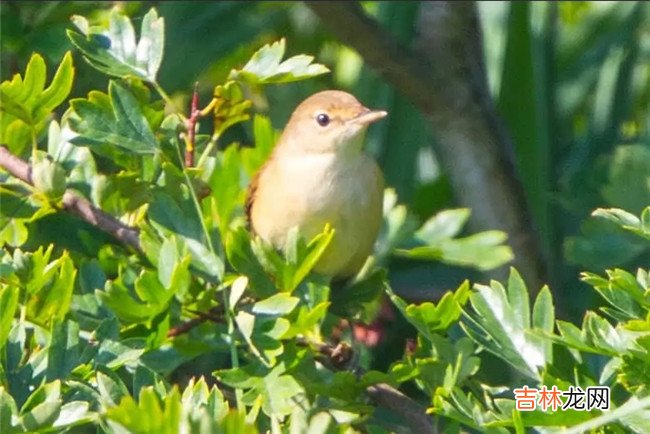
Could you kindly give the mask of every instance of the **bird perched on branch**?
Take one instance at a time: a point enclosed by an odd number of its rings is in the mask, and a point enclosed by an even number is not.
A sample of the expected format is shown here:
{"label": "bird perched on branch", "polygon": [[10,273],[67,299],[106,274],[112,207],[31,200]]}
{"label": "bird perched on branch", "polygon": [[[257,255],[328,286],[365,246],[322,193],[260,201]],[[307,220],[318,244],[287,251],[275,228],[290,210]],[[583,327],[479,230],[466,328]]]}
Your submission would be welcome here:
{"label": "bird perched on branch", "polygon": [[335,230],[333,239],[314,268],[315,272],[337,278],[351,277],[360,269],[371,252],[382,222],[383,176],[374,159],[362,152],[363,141],[368,125],[386,116],[387,112],[368,109],[349,93],[331,90],[314,94],[301,103],[294,111],[270,158],[255,176],[249,189],[246,207],[247,216],[253,231],[264,240],[279,249],[284,247],[287,234],[296,225],[301,236],[307,240],[322,232],[327,223]]}

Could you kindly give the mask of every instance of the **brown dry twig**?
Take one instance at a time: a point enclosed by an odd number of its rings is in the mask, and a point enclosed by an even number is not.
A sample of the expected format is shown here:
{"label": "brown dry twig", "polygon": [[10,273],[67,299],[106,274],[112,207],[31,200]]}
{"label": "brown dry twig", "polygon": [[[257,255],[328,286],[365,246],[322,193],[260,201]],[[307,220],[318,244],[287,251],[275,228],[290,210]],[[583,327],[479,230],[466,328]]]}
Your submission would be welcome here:
{"label": "brown dry twig", "polygon": [[[123,244],[132,248],[142,254],[142,250],[139,239],[139,230],[124,224],[111,215],[94,206],[92,203],[70,190],[66,190],[62,199],[62,205],[64,210],[79,217],[83,220],[111,235]],[[33,186],[31,166],[25,161],[11,153],[6,146],[2,145],[0,148],[0,166],[13,176],[30,185]]]}

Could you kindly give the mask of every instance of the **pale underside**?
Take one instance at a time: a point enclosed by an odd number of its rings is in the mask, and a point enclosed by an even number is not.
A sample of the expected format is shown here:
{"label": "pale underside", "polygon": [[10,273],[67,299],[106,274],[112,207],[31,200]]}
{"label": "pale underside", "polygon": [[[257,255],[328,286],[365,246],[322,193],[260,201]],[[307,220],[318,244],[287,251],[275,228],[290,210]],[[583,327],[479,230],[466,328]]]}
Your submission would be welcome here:
{"label": "pale underside", "polygon": [[313,271],[330,276],[345,277],[353,275],[360,269],[372,251],[382,220],[383,177],[374,160],[363,154],[341,156],[336,153],[311,153],[298,155],[277,155],[268,162],[258,180],[250,216],[254,231],[263,239],[279,249],[284,247],[287,234],[293,227],[298,227],[301,236],[308,241],[321,232],[326,224],[330,224],[335,230],[334,238]]}

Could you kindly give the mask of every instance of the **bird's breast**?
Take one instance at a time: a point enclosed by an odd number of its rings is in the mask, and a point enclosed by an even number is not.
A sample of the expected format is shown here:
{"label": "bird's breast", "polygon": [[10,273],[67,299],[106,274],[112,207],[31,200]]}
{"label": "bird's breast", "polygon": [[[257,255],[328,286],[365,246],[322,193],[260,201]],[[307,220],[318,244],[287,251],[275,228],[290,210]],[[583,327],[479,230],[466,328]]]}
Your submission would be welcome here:
{"label": "bird's breast", "polygon": [[318,154],[305,156],[285,158],[280,162],[284,188],[288,195],[287,199],[302,208],[297,212],[328,219],[330,224],[351,214],[357,214],[363,211],[370,199],[369,194],[376,183],[372,166],[374,162],[364,155],[349,159],[345,159],[329,154]]}
{"label": "bird's breast", "polygon": [[308,154],[275,158],[265,169],[260,178],[252,214],[253,227],[261,237],[279,248],[283,247],[286,235],[291,228],[297,226],[302,236],[308,240],[321,232],[327,223],[335,229],[335,237],[316,270],[326,274],[350,274],[358,269],[371,251],[381,222],[381,215],[383,184],[381,173],[373,159],[365,155],[343,156],[335,154]]}

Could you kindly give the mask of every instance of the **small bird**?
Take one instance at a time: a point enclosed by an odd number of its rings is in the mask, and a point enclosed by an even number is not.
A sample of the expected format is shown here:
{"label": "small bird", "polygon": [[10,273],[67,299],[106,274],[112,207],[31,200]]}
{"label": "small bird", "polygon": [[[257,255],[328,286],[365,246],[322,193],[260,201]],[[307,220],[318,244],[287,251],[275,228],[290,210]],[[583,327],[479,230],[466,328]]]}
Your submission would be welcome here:
{"label": "small bird", "polygon": [[386,116],[388,112],[366,108],[352,95],[343,91],[329,90],[311,95],[295,109],[271,156],[255,176],[249,188],[246,206],[247,218],[254,233],[278,249],[283,249],[289,231],[296,226],[303,239],[309,240],[323,231],[327,223],[335,230],[334,237],[314,268],[315,272],[341,280],[352,276],[358,272],[372,252],[382,221],[383,188],[384,184],[382,172],[372,157],[362,153],[363,141],[368,125]]}

